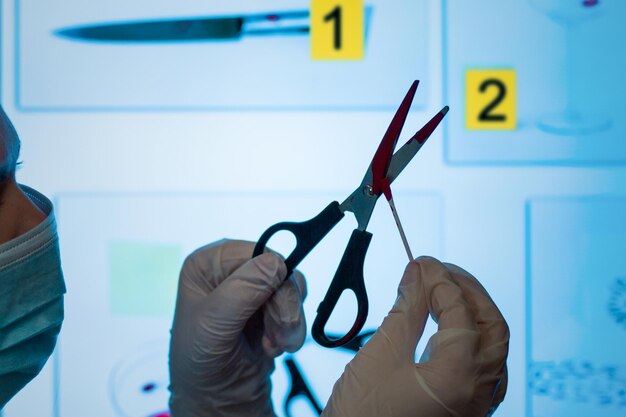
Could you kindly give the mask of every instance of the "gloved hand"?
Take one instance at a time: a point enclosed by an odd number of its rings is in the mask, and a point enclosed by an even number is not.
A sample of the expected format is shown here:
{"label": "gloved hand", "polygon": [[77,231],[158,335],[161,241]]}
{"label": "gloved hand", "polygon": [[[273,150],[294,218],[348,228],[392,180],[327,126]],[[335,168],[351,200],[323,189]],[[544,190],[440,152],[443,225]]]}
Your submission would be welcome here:
{"label": "gloved hand", "polygon": [[[270,376],[274,369],[274,358],[284,351],[293,352],[299,349],[305,341],[306,326],[302,303],[306,295],[304,276],[296,272],[285,282],[286,267],[281,257],[274,253],[268,252],[252,259],[254,243],[248,242],[223,240],[198,249],[187,258],[181,270],[170,348],[170,409],[173,417],[274,416],[270,395],[271,387]],[[263,326],[245,325],[259,308],[263,311]]]}
{"label": "gloved hand", "polygon": [[[483,417],[491,414],[504,398],[507,385],[506,359],[508,352],[509,331],[505,320],[485,290],[473,276],[455,265],[443,264],[432,258],[422,257],[408,265],[400,283],[396,302],[378,330],[348,365],[335,385],[329,401],[323,413],[323,417],[406,417],[410,416],[437,417]],[[438,323],[438,332],[431,338],[419,363],[413,363],[417,344],[422,335],[429,312]]]}

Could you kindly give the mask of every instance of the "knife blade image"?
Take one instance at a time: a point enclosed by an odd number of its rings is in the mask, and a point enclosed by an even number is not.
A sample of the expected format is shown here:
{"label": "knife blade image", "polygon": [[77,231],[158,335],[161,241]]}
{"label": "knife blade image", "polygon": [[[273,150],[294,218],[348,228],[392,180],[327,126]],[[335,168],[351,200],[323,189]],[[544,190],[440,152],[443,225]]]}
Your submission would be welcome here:
{"label": "knife blade image", "polygon": [[55,35],[76,40],[110,42],[168,42],[237,40],[244,36],[293,35],[308,35],[310,28],[309,18],[310,14],[308,10],[275,13],[229,16],[174,19],[152,20],[140,20],[82,25],[63,28],[55,31]]}

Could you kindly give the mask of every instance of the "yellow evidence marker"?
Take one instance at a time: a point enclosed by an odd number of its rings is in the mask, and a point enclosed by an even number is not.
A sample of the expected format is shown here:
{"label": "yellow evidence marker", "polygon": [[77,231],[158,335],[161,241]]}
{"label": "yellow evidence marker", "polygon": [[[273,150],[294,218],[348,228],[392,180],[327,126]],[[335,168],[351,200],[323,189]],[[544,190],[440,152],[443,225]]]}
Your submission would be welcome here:
{"label": "yellow evidence marker", "polygon": [[517,125],[517,109],[516,72],[512,69],[471,69],[466,71],[466,128],[470,130],[515,130]]}
{"label": "yellow evidence marker", "polygon": [[311,56],[313,60],[362,60],[364,52],[364,0],[311,0]]}

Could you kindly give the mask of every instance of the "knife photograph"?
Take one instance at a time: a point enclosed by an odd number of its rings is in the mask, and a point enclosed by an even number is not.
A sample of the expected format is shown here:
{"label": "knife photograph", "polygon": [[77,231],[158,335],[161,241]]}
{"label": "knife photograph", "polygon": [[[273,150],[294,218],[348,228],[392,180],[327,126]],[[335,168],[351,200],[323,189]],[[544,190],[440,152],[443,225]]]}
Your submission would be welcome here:
{"label": "knife photograph", "polygon": [[55,35],[75,40],[109,42],[174,42],[197,41],[220,41],[237,40],[245,36],[302,35],[307,35],[310,30],[309,14],[308,10],[273,13],[230,16],[153,20],[141,20],[81,25],[63,28],[55,31]]}

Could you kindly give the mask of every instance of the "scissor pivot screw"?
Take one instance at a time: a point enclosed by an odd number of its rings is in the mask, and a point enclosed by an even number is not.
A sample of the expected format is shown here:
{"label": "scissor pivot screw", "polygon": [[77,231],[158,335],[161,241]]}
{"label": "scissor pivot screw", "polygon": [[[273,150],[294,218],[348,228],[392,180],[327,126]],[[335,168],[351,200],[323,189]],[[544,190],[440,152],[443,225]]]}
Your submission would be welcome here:
{"label": "scissor pivot screw", "polygon": [[370,196],[368,197],[373,197],[374,195],[373,187],[372,186],[368,184],[369,185],[365,185],[363,190],[365,195]]}

